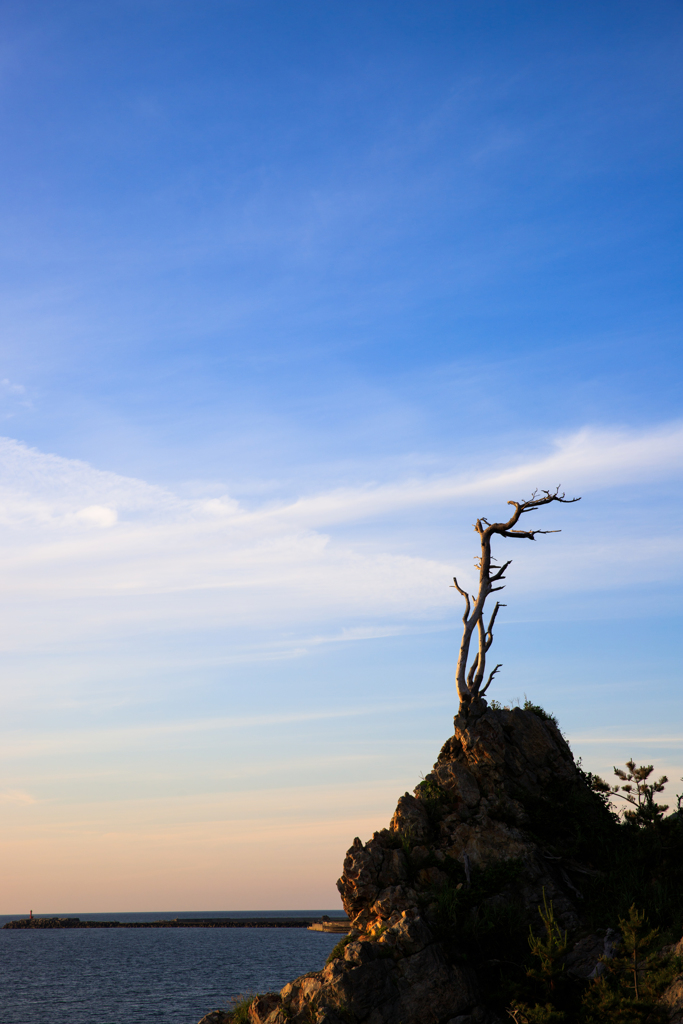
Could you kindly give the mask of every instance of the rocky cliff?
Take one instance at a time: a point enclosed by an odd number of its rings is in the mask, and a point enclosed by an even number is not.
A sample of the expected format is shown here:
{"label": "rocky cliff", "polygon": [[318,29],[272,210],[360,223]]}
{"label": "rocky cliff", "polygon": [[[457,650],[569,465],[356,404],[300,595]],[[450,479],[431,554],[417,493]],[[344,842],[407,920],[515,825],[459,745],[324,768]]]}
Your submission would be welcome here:
{"label": "rocky cliff", "polygon": [[[524,937],[539,924],[538,908],[544,898],[552,900],[558,924],[575,938],[566,967],[578,977],[590,977],[610,938],[606,933],[590,933],[582,918],[585,890],[600,884],[600,837],[614,827],[613,817],[576,763],[555,722],[539,710],[491,709],[482,699],[465,717],[456,716],[453,736],[444,744],[432,771],[413,792],[401,797],[390,825],[364,844],[357,837],[347,854],[338,887],[353,928],[323,970],[294,979],[280,993],[257,997],[247,1009],[251,1024],[351,1024],[492,1024],[500,1020],[495,1008],[502,965],[516,959],[507,945],[511,933]],[[203,1019],[206,1024],[219,1024],[232,1018],[217,1012]]]}

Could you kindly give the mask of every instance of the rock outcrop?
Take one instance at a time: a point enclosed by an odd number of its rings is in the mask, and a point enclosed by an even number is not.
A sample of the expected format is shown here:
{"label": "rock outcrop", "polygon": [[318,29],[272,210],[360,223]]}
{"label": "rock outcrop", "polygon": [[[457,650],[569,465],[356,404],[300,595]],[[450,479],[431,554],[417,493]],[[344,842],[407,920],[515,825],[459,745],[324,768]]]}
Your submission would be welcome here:
{"label": "rock outcrop", "polygon": [[[668,1024],[683,1024],[683,972],[680,972],[670,983],[662,995],[660,1000],[668,1019]],[[683,960],[683,938],[676,944],[667,948],[664,952],[679,958],[679,962]]]}
{"label": "rock outcrop", "polygon": [[[402,796],[389,826],[364,844],[357,837],[347,854],[338,887],[353,929],[323,970],[297,978],[278,993],[258,997],[249,1008],[251,1024],[282,1024],[286,1021],[314,1024],[488,1024],[497,1021],[466,939],[473,922],[512,906],[522,925],[538,923],[537,908],[546,894],[562,927],[573,930],[580,924],[581,881],[597,873],[591,864],[577,861],[568,851],[546,842],[538,825],[544,813],[561,815],[563,801],[580,802],[588,815],[604,813],[604,807],[591,791],[554,721],[527,709],[493,710],[482,699],[466,716],[456,716],[454,735],[445,743],[431,772],[412,794]],[[221,1024],[219,1017],[209,1014],[205,1024]]]}

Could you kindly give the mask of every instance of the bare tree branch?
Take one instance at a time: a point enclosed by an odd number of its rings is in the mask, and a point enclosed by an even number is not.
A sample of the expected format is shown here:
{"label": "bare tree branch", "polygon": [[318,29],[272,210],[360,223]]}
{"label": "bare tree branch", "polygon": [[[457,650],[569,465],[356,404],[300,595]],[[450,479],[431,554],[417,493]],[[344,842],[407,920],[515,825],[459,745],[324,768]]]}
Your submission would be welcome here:
{"label": "bare tree branch", "polygon": [[498,671],[502,666],[502,664],[498,664],[491,672],[487,681],[484,687],[480,691],[480,696],[483,696],[487,690],[491,682]]}
{"label": "bare tree branch", "polygon": [[[473,526],[481,540],[481,553],[475,563],[479,573],[479,588],[477,594],[471,596],[461,588],[454,577],[454,587],[465,599],[466,606],[463,618],[463,630],[456,672],[456,683],[461,711],[467,711],[473,701],[484,694],[501,665],[496,666],[483,687],[486,657],[493,640],[493,628],[501,603],[496,604],[487,627],[484,626],[483,617],[484,605],[490,594],[505,588],[492,585],[505,579],[504,574],[511,563],[510,559],[501,566],[493,562],[491,552],[491,541],[494,536],[510,538],[535,540],[536,535],[562,532],[558,530],[523,530],[515,528],[522,515],[554,502],[570,504],[580,500],[580,498],[567,499],[557,486],[556,491],[537,490],[525,501],[508,501],[514,510],[506,522],[492,523],[482,516]],[[472,636],[476,628],[478,636],[478,650],[468,671],[467,667]]]}
{"label": "bare tree branch", "polygon": [[[492,632],[496,617],[500,608],[507,606],[498,602],[497,602],[492,613],[486,633],[486,645],[485,649],[487,652],[491,645],[493,637],[493,633]],[[495,590],[503,588],[492,588]]]}
{"label": "bare tree branch", "polygon": [[508,560],[502,567],[492,566],[490,568],[498,570],[494,575],[490,576],[490,582],[494,582],[505,578],[503,575],[513,560]]}
{"label": "bare tree branch", "polygon": [[535,540],[535,536],[538,534],[543,534],[558,533],[562,530],[545,530],[523,531],[510,530],[508,531],[502,531],[501,535],[505,537],[514,537]]}
{"label": "bare tree branch", "polygon": [[479,652],[475,656],[469,671],[467,681],[470,688],[472,687],[476,672],[478,667],[479,661]]}
{"label": "bare tree branch", "polygon": [[466,603],[466,607],[465,612],[463,616],[463,622],[466,622],[469,616],[470,612],[470,597],[468,593],[461,588],[458,583],[456,578],[454,576],[454,587],[465,599]]}

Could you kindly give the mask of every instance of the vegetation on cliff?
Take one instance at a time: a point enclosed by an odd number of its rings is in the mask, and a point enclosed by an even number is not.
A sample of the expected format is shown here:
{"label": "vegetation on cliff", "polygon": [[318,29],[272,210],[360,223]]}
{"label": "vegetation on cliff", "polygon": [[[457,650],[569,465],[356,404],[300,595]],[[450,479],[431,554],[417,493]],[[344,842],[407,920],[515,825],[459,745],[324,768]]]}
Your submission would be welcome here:
{"label": "vegetation on cliff", "polygon": [[[578,919],[575,926],[563,930],[545,893],[537,908],[538,920],[528,920],[528,907],[515,893],[520,867],[515,861],[503,861],[497,870],[473,871],[470,887],[441,894],[440,904],[452,957],[472,963],[490,1010],[519,1024],[603,1024],[645,1024],[683,1020],[683,815],[679,795],[675,812],[665,817],[666,806],[654,804],[654,794],[661,791],[662,780],[646,786],[653,767],[627,764],[627,771],[614,769],[618,779],[640,776],[643,799],[620,818],[609,803],[616,789],[577,766],[577,786],[550,778],[540,795],[518,794],[527,815],[525,833],[537,843],[544,856],[562,867],[566,889],[575,896]],[[553,722],[540,708],[532,709]],[[588,957],[582,971],[581,955]]]}
{"label": "vegetation on cliff", "polygon": [[[325,969],[294,980],[282,991],[244,1001],[232,1014],[208,1015],[207,1024],[285,1024],[476,1024],[492,1024],[512,1020],[520,1024],[672,1024],[683,1021],[683,817],[679,810],[621,817],[612,809],[613,788],[577,765],[553,717],[528,701],[525,708],[486,707],[481,701],[477,713],[456,716],[454,736],[444,745],[432,772],[400,800],[391,824],[365,844],[356,840],[347,855],[339,887],[354,930],[334,948]],[[640,785],[652,785],[645,765]]]}
{"label": "vegetation on cliff", "polygon": [[[521,516],[566,498],[556,489],[515,503],[513,515],[502,524],[480,519],[474,524],[481,541],[478,594],[470,595],[453,579],[466,604],[456,679],[459,701],[453,734],[444,745],[430,774],[400,799],[390,824],[364,843],[357,837],[346,856],[338,887],[353,930],[334,950],[324,969],[295,979],[280,992],[256,997],[229,1014],[207,1016],[203,1024],[286,1024],[500,1024],[511,1019],[518,1024],[683,1024],[683,797],[672,814],[656,799],[667,779],[651,782],[652,767],[628,762],[614,786],[584,770],[575,760],[554,716],[528,700],[523,707],[505,707],[484,697],[500,665],[484,677],[499,603],[485,624],[484,603],[499,588],[509,563],[495,565],[490,546],[494,536],[532,539],[544,531],[515,529]],[[626,801],[626,814],[620,817],[611,806],[615,798]],[[480,644],[468,668],[470,642],[476,632]]]}

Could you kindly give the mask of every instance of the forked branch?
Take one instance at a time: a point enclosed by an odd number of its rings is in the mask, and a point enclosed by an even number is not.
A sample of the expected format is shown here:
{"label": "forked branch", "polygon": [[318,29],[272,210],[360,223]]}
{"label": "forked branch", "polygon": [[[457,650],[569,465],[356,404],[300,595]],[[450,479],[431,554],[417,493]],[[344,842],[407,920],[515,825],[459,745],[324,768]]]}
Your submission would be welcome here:
{"label": "forked branch", "polygon": [[[456,681],[461,711],[467,711],[473,700],[483,696],[501,665],[494,667],[483,687],[486,663],[486,655],[493,641],[493,629],[498,612],[502,604],[496,603],[487,627],[484,626],[483,614],[485,603],[490,594],[503,589],[505,585],[493,586],[506,578],[505,573],[510,564],[510,559],[501,566],[492,563],[491,542],[494,536],[535,540],[536,535],[562,532],[558,530],[530,530],[514,529],[522,516],[552,502],[573,503],[581,498],[567,499],[558,487],[555,491],[534,491],[530,498],[524,501],[508,501],[514,510],[509,519],[502,523],[491,523],[483,517],[477,520],[473,527],[480,537],[481,553],[475,563],[479,573],[479,588],[476,595],[470,595],[459,585],[457,579],[453,580],[454,588],[464,597],[463,631],[456,672]],[[478,636],[478,647],[468,671],[468,662],[472,637],[476,628]]]}

